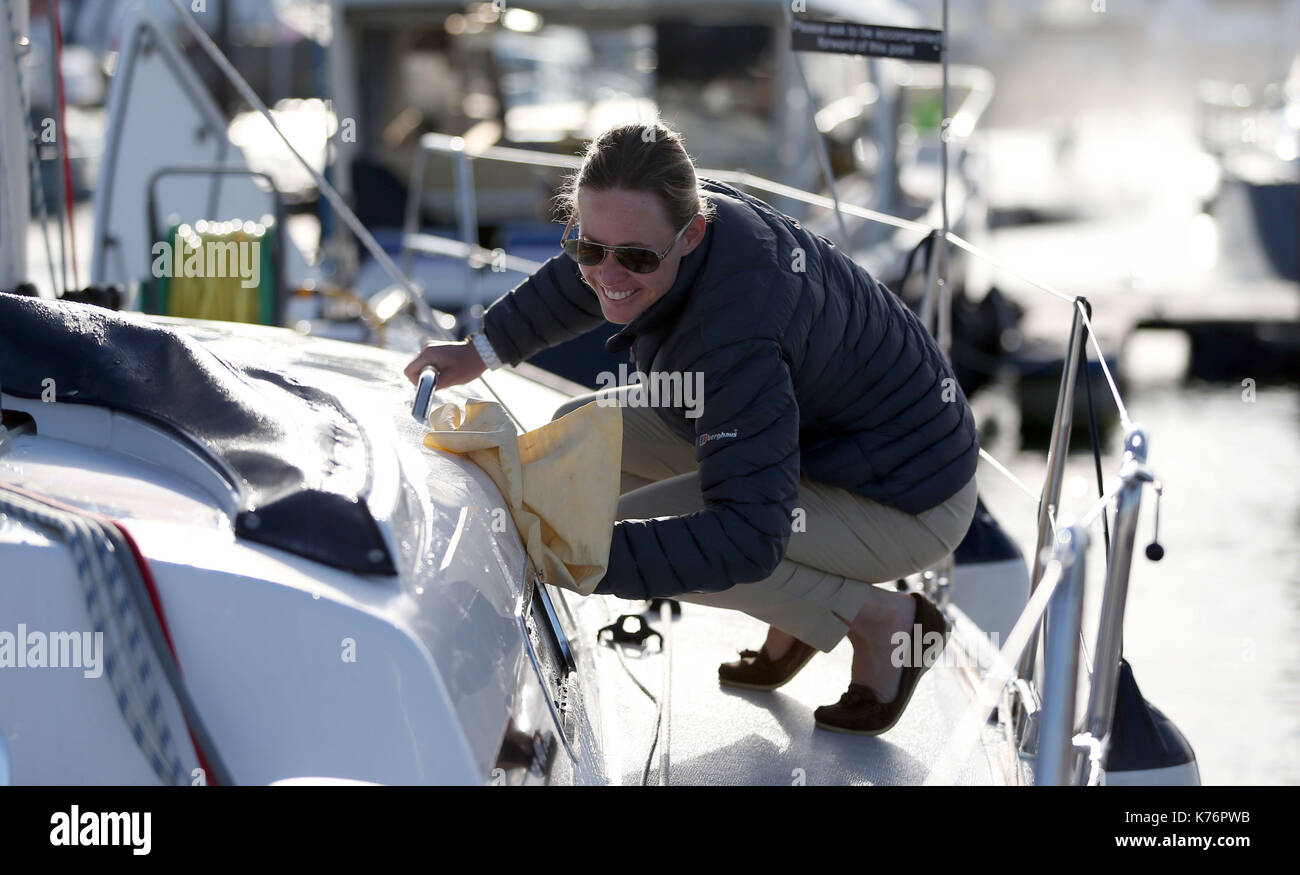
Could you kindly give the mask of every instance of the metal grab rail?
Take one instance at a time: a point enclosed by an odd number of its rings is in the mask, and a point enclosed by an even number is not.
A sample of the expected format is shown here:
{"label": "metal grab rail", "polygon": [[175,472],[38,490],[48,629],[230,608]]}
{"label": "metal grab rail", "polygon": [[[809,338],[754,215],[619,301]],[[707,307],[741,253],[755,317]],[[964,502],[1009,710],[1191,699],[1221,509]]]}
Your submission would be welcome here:
{"label": "metal grab rail", "polygon": [[1154,481],[1153,473],[1146,464],[1148,441],[1144,428],[1134,427],[1126,434],[1124,459],[1122,463],[1120,477],[1122,484],[1116,503],[1115,534],[1113,542],[1113,558],[1107,569],[1101,612],[1102,621],[1095,649],[1095,669],[1087,715],[1086,731],[1094,738],[1104,741],[1108,738],[1114,713],[1128,584],[1143,484]]}
{"label": "metal grab rail", "polygon": [[[1082,312],[1077,306],[1072,321],[1056,408],[1053,420],[1047,463],[1047,476],[1043,485],[1038,508],[1038,533],[1029,585],[1032,593],[1042,575],[1045,563],[1045,552],[1051,545],[1056,532],[1052,522],[1058,508],[1069,442],[1073,424],[1074,396],[1079,368],[1079,357],[1083,353]],[[1036,640],[1032,637],[1019,666],[1019,675],[1033,681],[1036,658]]]}
{"label": "metal grab rail", "polygon": [[[1053,561],[1060,561],[1066,583],[1053,596],[1045,639],[1044,696],[1042,738],[1036,757],[1037,784],[1094,783],[1109,745],[1115,707],[1123,625],[1132,556],[1143,484],[1155,480],[1146,463],[1148,440],[1144,429],[1133,425],[1125,435],[1125,454],[1119,477],[1115,531],[1111,561],[1107,567],[1090,688],[1081,731],[1074,735],[1077,719],[1075,701],[1078,655],[1084,588],[1085,556],[1089,540],[1087,527],[1104,509],[1108,502],[1105,497],[1079,523],[1063,530],[1057,539],[1057,550]],[[1087,761],[1078,756],[1082,750],[1089,751]],[[1086,761],[1092,765],[1086,776],[1083,770]]]}
{"label": "metal grab rail", "polygon": [[1073,744],[1079,651],[1073,644],[1081,635],[1088,531],[1083,525],[1072,525],[1062,529],[1057,537],[1053,561],[1060,565],[1060,581],[1050,600],[1046,619],[1044,675],[1051,682],[1045,684],[1039,728],[1039,742],[1035,762],[1035,784],[1054,786],[1075,783],[1075,768]]}

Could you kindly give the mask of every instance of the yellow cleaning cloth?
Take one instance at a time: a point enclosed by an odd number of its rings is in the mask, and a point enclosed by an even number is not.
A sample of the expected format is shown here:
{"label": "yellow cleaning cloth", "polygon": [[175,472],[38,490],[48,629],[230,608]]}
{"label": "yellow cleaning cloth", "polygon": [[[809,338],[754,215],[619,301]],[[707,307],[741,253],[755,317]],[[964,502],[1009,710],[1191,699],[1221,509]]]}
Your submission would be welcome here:
{"label": "yellow cleaning cloth", "polygon": [[463,411],[456,403],[446,403],[428,413],[430,431],[423,440],[426,446],[467,456],[491,477],[503,494],[535,567],[542,571],[544,581],[589,596],[606,572],[621,478],[622,416],[618,406],[602,406],[594,401],[535,430],[519,435],[500,403],[468,400]]}

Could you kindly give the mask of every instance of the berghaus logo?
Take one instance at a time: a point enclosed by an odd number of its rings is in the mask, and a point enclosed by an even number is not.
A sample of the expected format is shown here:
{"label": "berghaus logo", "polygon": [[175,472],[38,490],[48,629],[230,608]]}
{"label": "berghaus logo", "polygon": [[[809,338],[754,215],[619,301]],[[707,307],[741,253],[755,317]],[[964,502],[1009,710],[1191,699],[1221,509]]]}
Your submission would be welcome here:
{"label": "berghaus logo", "polygon": [[704,434],[699,436],[698,441],[698,446],[703,446],[709,442],[725,438],[733,438],[737,436],[737,430],[731,430],[729,431],[721,431],[710,434]]}

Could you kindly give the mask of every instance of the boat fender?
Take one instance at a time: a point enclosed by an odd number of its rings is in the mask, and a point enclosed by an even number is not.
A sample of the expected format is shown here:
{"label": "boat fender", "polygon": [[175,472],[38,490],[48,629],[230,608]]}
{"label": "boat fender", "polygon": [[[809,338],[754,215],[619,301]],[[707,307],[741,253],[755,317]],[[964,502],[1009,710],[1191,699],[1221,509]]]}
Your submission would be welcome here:
{"label": "boat fender", "polygon": [[[1195,755],[1189,743],[1172,721],[1143,697],[1127,660],[1121,658],[1117,685],[1115,709],[1108,750],[1103,761],[1107,784],[1135,783],[1146,784],[1200,784]],[[1131,780],[1124,780],[1126,772]]]}

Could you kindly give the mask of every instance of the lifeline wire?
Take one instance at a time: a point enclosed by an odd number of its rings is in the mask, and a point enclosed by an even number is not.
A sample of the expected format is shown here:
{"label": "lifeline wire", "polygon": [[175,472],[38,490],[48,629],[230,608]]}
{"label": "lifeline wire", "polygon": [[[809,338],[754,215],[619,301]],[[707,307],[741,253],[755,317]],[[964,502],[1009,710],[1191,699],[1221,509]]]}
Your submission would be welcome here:
{"label": "lifeline wire", "polygon": [[998,471],[1008,478],[1028,496],[1032,500],[1036,503],[1041,500],[1041,494],[1033,491],[1000,462],[994,457],[981,447],[979,451],[980,456]]}
{"label": "lifeline wire", "polygon": [[1081,314],[1084,323],[1088,331],[1088,338],[1092,344],[1117,406],[1118,412],[1125,429],[1131,427],[1132,423],[1126,407],[1123,402],[1096,337],[1096,333],[1092,326],[1086,307],[1079,301],[1075,305]]}

